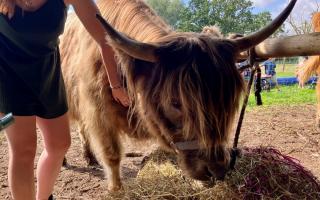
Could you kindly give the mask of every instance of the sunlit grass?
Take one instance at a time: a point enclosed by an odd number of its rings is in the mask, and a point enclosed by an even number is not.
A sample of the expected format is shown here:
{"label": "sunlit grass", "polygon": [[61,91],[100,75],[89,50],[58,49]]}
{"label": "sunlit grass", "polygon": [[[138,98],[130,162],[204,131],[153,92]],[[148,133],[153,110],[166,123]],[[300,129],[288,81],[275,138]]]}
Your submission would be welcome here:
{"label": "sunlit grass", "polygon": [[277,77],[295,77],[295,73],[297,66],[297,64],[286,64],[284,67],[283,64],[277,64],[276,70],[277,74]]}
{"label": "sunlit grass", "polygon": [[[264,106],[279,105],[289,105],[310,104],[315,104],[316,102],[316,94],[315,89],[309,88],[308,86],[305,88],[300,88],[296,85],[292,85],[294,86],[280,86],[281,91],[277,91],[277,89],[271,89],[271,91],[270,92],[264,91],[263,90],[261,94],[263,103]],[[250,96],[248,104],[249,108],[251,107],[251,108],[256,106],[255,95],[254,97],[253,91]]]}

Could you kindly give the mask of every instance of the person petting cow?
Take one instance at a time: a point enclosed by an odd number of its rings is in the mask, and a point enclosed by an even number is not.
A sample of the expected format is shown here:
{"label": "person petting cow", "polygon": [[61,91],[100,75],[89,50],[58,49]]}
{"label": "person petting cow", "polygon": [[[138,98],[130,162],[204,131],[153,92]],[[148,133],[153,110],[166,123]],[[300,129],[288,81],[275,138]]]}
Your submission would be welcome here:
{"label": "person petting cow", "polygon": [[[69,121],[67,115],[68,107],[66,99],[64,82],[60,67],[59,42],[58,37],[63,33],[67,15],[68,5],[72,5],[77,16],[97,43],[106,68],[113,97],[118,102],[127,107],[130,103],[127,93],[118,74],[113,51],[105,39],[105,31],[96,18],[96,14],[100,13],[93,0],[0,0],[0,7],[0,116],[10,112],[14,115],[15,123],[6,129],[6,137],[8,142],[9,154],[8,180],[12,198],[16,200],[40,200],[53,199],[52,195],[54,184],[59,173],[64,156],[70,145],[70,138]],[[44,144],[44,149],[38,161],[37,168],[37,191],[34,186],[34,163],[37,145],[36,124],[41,131]]]}

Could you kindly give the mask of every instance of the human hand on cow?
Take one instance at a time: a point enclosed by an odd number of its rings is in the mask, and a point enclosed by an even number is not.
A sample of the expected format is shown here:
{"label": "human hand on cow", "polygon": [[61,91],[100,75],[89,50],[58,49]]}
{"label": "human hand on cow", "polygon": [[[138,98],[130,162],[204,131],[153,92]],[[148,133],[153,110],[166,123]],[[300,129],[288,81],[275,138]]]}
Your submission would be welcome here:
{"label": "human hand on cow", "polygon": [[123,106],[128,107],[130,104],[130,100],[127,92],[124,87],[118,86],[120,87],[116,87],[112,88],[112,93],[113,97],[117,102],[122,104]]}
{"label": "human hand on cow", "polygon": [[0,13],[2,13],[4,15],[8,16],[9,20],[10,19],[13,17],[15,9],[15,5],[16,5],[14,0],[0,0]]}

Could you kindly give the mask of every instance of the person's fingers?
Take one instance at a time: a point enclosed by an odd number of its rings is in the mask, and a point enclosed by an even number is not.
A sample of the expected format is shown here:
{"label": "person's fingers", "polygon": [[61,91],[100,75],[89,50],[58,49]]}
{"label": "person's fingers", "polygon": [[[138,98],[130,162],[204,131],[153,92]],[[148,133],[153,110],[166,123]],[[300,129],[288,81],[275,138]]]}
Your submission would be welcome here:
{"label": "person's fingers", "polygon": [[130,104],[130,102],[128,101],[124,101],[123,105],[126,107],[128,107]]}
{"label": "person's fingers", "polygon": [[15,4],[11,4],[9,8],[8,15],[8,16],[10,20],[14,15],[15,9]]}
{"label": "person's fingers", "polygon": [[112,90],[112,94],[115,100],[116,101],[120,104],[125,107],[128,107],[130,104],[130,100],[126,91],[124,88],[120,88]]}
{"label": "person's fingers", "polygon": [[127,96],[125,91],[123,91],[124,93],[123,92],[120,100],[122,105],[126,107],[128,107],[130,105],[130,101],[128,97],[129,96]]}
{"label": "person's fingers", "polygon": [[127,107],[129,106],[129,101],[125,99],[123,101],[122,99],[120,103],[124,106]]}
{"label": "person's fingers", "polygon": [[4,15],[8,15],[8,4],[4,6],[3,9],[3,13]]}
{"label": "person's fingers", "polygon": [[3,13],[4,2],[0,1],[0,13],[4,14]]}

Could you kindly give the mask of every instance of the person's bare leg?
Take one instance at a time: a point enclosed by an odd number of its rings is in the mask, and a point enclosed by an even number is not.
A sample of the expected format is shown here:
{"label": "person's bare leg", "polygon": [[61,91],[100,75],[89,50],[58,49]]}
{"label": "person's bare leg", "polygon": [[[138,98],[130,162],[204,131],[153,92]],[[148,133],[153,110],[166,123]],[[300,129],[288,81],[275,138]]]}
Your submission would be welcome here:
{"label": "person's bare leg", "polygon": [[26,199],[31,200],[35,200],[34,174],[34,161],[36,150],[37,142],[35,116],[26,117],[14,116],[15,122],[11,125],[5,130],[8,142],[9,152],[8,181],[12,197],[12,199],[17,200],[24,200]]}
{"label": "person's bare leg", "polygon": [[38,162],[37,173],[37,200],[47,200],[53,190],[54,184],[59,173],[61,168],[63,159],[70,145],[71,141],[69,125],[67,114],[63,114],[65,115],[52,119],[45,119],[37,117],[37,124],[41,131],[44,142],[44,149],[40,157]]}
{"label": "person's bare leg", "polygon": [[275,74],[272,78],[272,80],[275,84],[275,88],[276,87],[279,92],[280,90],[280,88],[277,80],[277,76]]}
{"label": "person's bare leg", "polygon": [[276,87],[279,92],[280,90],[280,88],[278,82],[276,82]]}
{"label": "person's bare leg", "polygon": [[280,88],[276,77],[275,79],[276,87],[278,90],[279,92],[280,90]]}

